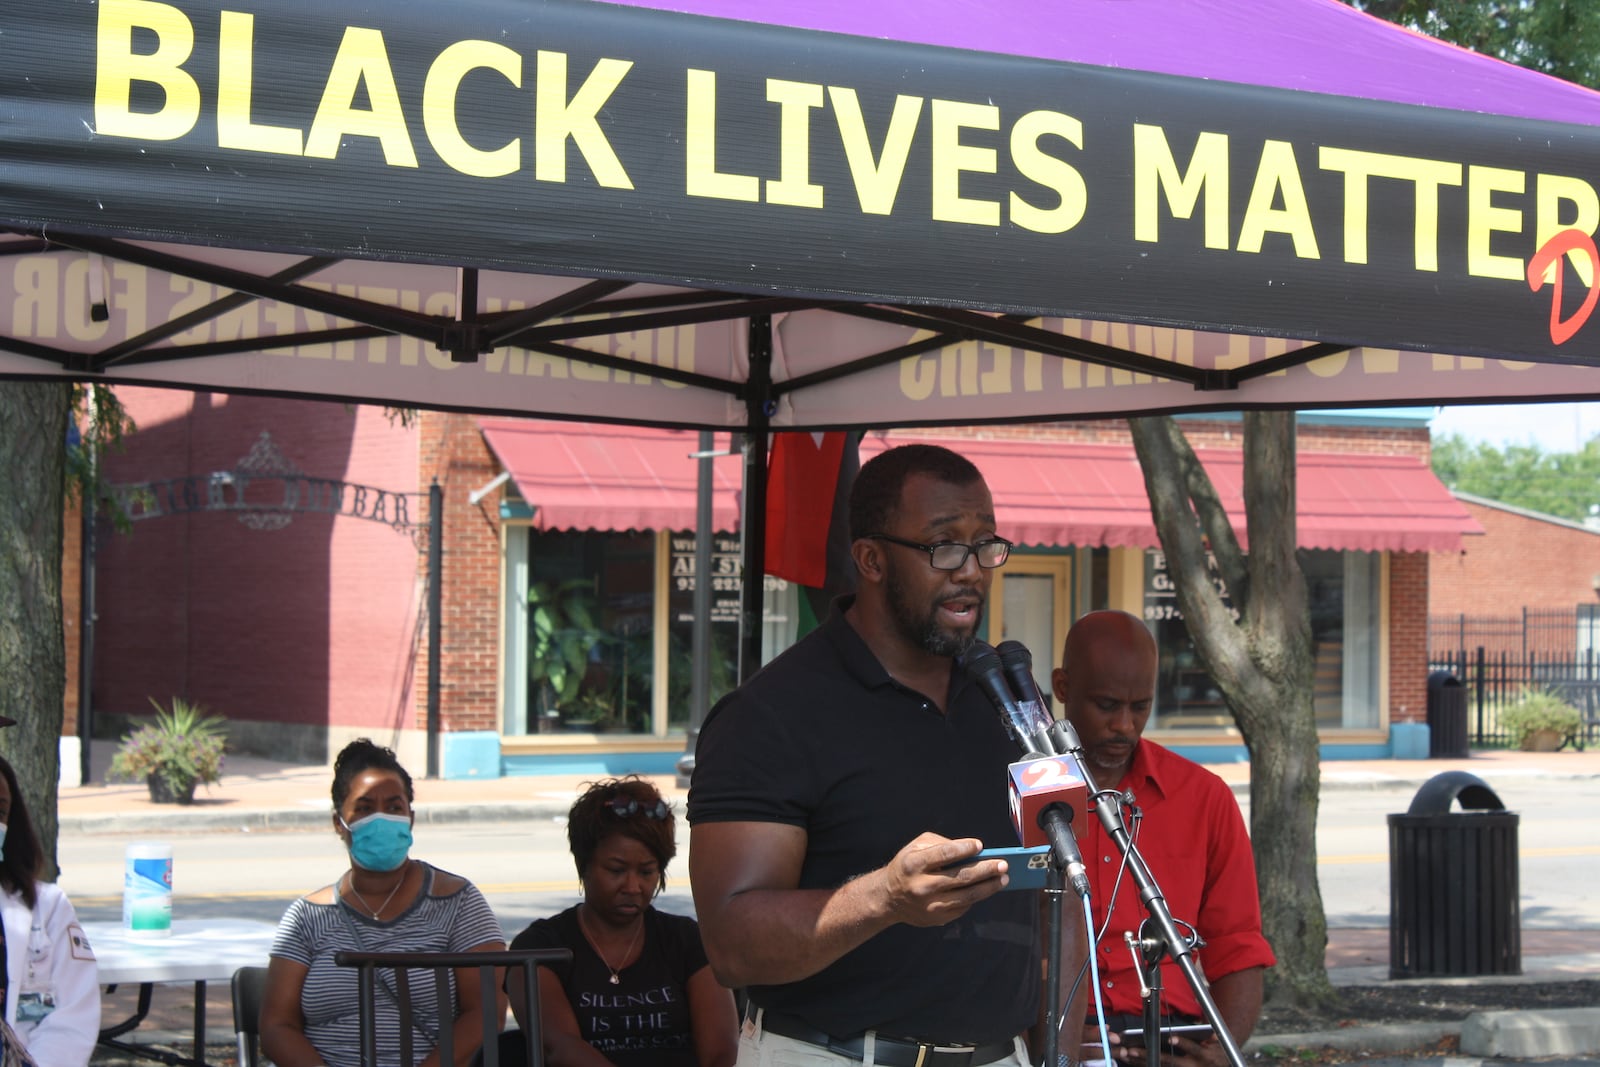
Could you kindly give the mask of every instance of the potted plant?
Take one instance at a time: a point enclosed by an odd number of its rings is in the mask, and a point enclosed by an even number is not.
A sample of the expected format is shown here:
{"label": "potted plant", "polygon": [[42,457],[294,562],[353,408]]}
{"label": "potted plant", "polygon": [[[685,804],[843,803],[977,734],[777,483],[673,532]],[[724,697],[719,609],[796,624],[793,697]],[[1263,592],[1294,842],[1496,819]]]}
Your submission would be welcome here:
{"label": "potted plant", "polygon": [[196,785],[218,782],[223,764],[225,720],[220,716],[208,713],[200,706],[173,696],[169,708],[164,708],[151,697],[150,702],[156,709],[155,721],[140,726],[122,741],[110,764],[108,776],[112,781],[146,781],[152,802],[192,804]]}
{"label": "potted plant", "polygon": [[1565,742],[1576,735],[1582,724],[1578,710],[1549,690],[1528,689],[1523,692],[1516,701],[1501,711],[1500,724],[1509,735],[1512,742],[1524,751],[1555,751]]}

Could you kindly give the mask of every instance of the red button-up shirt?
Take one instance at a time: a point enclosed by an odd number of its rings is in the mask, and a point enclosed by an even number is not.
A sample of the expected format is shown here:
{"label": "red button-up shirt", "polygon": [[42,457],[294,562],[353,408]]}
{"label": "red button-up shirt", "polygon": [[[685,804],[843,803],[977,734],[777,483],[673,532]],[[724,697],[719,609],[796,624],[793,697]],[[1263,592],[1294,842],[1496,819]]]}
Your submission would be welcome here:
{"label": "red button-up shirt", "polygon": [[[1262,933],[1253,855],[1241,812],[1229,786],[1212,772],[1152,742],[1141,739],[1119,790],[1131,791],[1144,816],[1134,841],[1176,920],[1194,925],[1206,944],[1195,955],[1208,981],[1252,967],[1273,965],[1276,959]],[[1080,844],[1092,887],[1091,900],[1096,932],[1104,931],[1098,946],[1099,992],[1107,1013],[1142,1011],[1137,970],[1123,937],[1124,931],[1137,932],[1147,915],[1130,874],[1124,874],[1112,898],[1122,855],[1096,818],[1090,818]],[[1169,956],[1162,967],[1163,1011],[1200,1015],[1199,1003],[1181,972]],[[1112,918],[1106,925],[1108,904]]]}

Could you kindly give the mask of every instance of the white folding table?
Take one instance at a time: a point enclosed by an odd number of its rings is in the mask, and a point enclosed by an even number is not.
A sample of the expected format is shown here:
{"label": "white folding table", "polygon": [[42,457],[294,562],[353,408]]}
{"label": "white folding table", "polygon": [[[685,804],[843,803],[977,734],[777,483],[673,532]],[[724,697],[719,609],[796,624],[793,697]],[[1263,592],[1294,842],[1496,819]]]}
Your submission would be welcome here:
{"label": "white folding table", "polygon": [[[99,983],[105,986],[139,984],[138,1010],[130,1018],[100,1031],[99,1044],[179,1067],[205,1067],[206,983],[229,980],[239,967],[266,965],[276,924],[242,919],[175,919],[170,937],[132,937],[120,922],[92,922],[82,924],[98,960]],[[175,1053],[118,1040],[141,1025],[149,1010],[153,986],[158,983],[192,983],[194,992],[194,1057],[186,1059]]]}

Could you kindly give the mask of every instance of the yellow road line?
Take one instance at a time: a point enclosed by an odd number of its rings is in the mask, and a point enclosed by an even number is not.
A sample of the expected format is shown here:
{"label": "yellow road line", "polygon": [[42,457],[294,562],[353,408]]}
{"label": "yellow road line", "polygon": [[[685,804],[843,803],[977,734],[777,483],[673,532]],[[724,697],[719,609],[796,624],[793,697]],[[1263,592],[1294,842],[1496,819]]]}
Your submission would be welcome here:
{"label": "yellow road line", "polygon": [[[285,899],[299,897],[304,891],[298,888],[285,888],[195,893],[187,892],[175,894],[175,900]],[[562,891],[575,889],[574,881],[570,879],[556,881],[488,884],[478,884],[478,888],[486,894],[500,894]],[[84,896],[74,895],[70,898],[79,907],[118,905],[122,899],[121,894],[114,895]]]}

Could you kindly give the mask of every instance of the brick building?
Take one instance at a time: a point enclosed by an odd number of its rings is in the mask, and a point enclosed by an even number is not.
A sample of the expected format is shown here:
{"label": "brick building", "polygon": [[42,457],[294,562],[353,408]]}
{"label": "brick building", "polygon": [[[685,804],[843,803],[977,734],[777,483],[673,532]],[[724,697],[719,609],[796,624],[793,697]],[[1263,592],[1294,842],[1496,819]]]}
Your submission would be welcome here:
{"label": "brick building", "polygon": [[1484,531],[1483,536],[1465,538],[1459,553],[1439,553],[1433,562],[1433,579],[1429,589],[1429,613],[1436,616],[1516,613],[1520,609],[1571,611],[1577,606],[1594,604],[1600,595],[1600,531],[1583,524],[1458,491],[1454,494]]}
{"label": "brick building", "polygon": [[[128,388],[120,391],[140,430],[108,465],[110,481],[153,489],[132,501],[132,532],[101,536],[92,692],[97,735],[105,735],[158,699],[179,694],[229,716],[235,745],[282,756],[319,760],[362,733],[396,746],[412,767],[426,763],[429,675],[426,527],[429,486],[439,485],[443,536],[438,686],[439,768],[447,776],[669,769],[683,748],[686,720],[696,434],[421,412],[405,423],[369,406]],[[1411,410],[1301,419],[1301,529],[1318,643],[1317,713],[1331,755],[1387,755],[1390,725],[1424,717],[1430,551],[1475,527],[1427,470],[1427,416]],[[1153,734],[1206,759],[1242,759],[1244,751],[1175,614],[1125,424],[1105,421],[868,435],[863,457],[901,440],[946,438],[973,457],[993,486],[1003,530],[1029,530],[994,586],[988,637],[1024,639],[1045,676],[1070,618],[1099,606],[1142,612],[1163,644],[1162,692]],[[716,459],[712,694],[731,685],[737,594],[738,456]],[[1185,423],[1225,499],[1237,490],[1239,420],[1208,415]],[[768,656],[793,641],[801,611],[796,590],[768,577],[763,646]],[[536,614],[582,650],[556,681]]]}

